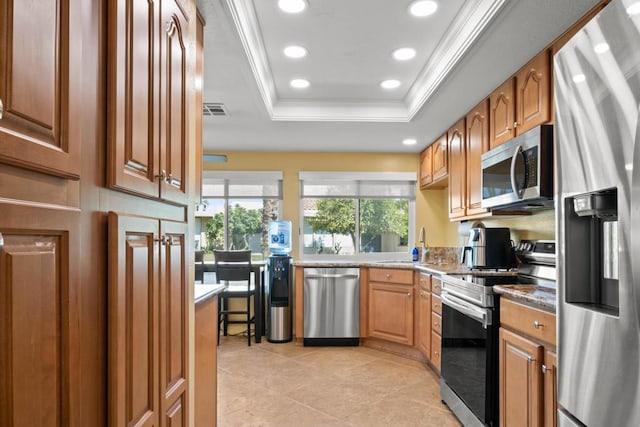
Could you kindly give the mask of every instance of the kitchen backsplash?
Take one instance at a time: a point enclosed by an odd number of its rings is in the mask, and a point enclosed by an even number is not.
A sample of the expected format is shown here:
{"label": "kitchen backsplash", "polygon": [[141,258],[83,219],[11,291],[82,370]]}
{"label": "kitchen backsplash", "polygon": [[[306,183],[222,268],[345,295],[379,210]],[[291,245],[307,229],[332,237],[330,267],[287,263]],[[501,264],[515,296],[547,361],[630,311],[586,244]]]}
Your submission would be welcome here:
{"label": "kitchen backsplash", "polygon": [[435,263],[448,264],[456,264],[460,262],[461,247],[429,247],[429,251],[427,255],[427,262]]}

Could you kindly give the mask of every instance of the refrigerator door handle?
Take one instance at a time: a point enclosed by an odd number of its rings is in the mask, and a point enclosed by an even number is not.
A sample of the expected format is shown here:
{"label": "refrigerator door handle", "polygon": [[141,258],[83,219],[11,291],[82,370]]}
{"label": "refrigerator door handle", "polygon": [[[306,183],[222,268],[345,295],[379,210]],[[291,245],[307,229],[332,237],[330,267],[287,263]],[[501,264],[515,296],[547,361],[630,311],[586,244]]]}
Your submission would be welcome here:
{"label": "refrigerator door handle", "polygon": [[523,193],[524,188],[520,189],[517,184],[516,173],[516,165],[518,158],[518,156],[522,154],[522,146],[518,145],[515,149],[512,157],[510,171],[511,186],[514,193],[518,199],[522,199]]}

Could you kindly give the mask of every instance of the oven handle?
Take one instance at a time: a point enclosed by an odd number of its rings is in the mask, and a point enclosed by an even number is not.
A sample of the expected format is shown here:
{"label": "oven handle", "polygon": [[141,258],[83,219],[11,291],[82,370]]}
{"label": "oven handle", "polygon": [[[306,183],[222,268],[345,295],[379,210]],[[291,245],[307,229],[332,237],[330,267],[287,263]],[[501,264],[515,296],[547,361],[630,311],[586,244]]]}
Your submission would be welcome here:
{"label": "oven handle", "polygon": [[450,294],[445,292],[441,293],[441,299],[444,304],[448,306],[481,322],[485,329],[492,324],[491,314],[490,310],[483,309],[476,306]]}
{"label": "oven handle", "polygon": [[519,189],[517,184],[516,173],[516,165],[518,156],[522,154],[522,146],[518,145],[514,151],[511,162],[510,173],[511,186],[514,193],[518,199],[522,199],[523,195],[523,189]]}

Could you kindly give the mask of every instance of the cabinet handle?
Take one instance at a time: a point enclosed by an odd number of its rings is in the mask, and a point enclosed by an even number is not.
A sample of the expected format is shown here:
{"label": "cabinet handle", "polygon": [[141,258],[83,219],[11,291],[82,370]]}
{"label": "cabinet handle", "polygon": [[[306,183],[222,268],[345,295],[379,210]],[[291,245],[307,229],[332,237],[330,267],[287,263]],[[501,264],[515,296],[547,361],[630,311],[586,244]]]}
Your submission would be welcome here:
{"label": "cabinet handle", "polygon": [[407,297],[410,297],[411,295],[411,293],[407,293]]}
{"label": "cabinet handle", "polygon": [[534,357],[532,356],[527,356],[527,361],[530,363],[534,361],[535,361]]}
{"label": "cabinet handle", "polygon": [[4,248],[4,239],[2,233],[0,233],[0,252],[2,252]]}
{"label": "cabinet handle", "polygon": [[166,182],[167,178],[167,174],[166,170],[162,170],[160,174],[155,176],[157,177],[155,178],[160,178],[161,180]]}
{"label": "cabinet handle", "polygon": [[543,374],[547,374],[546,373],[551,371],[551,368],[547,367],[546,365],[542,365],[541,369]]}
{"label": "cabinet handle", "polygon": [[2,119],[3,113],[3,103],[1,99],[0,100],[0,120]]}
{"label": "cabinet handle", "polygon": [[536,320],[535,322],[534,320],[534,327],[535,329],[539,329],[543,327],[544,325],[540,323],[540,322]]}
{"label": "cabinet handle", "polygon": [[391,274],[390,273],[386,273],[386,277],[388,280],[391,276]]}
{"label": "cabinet handle", "polygon": [[514,129],[518,127],[518,123],[516,122],[514,122],[513,127]]}

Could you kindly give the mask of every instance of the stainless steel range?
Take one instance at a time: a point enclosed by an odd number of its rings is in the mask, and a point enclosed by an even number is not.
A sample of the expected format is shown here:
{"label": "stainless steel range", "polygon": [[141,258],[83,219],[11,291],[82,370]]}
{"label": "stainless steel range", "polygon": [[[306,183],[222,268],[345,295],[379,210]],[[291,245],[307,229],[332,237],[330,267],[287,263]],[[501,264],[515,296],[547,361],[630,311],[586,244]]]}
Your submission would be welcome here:
{"label": "stainless steel range", "polygon": [[498,426],[498,351],[499,299],[492,286],[499,284],[526,284],[555,287],[555,241],[545,241],[523,240],[516,248],[516,255],[521,263],[516,271],[476,271],[466,274],[449,274],[442,277],[442,299],[443,305],[442,322],[441,397],[462,423],[466,426]]}

